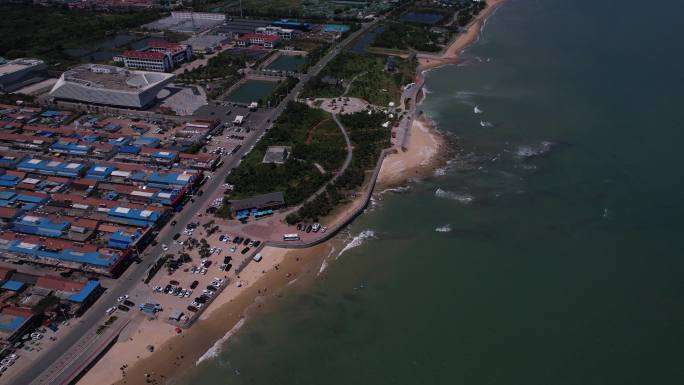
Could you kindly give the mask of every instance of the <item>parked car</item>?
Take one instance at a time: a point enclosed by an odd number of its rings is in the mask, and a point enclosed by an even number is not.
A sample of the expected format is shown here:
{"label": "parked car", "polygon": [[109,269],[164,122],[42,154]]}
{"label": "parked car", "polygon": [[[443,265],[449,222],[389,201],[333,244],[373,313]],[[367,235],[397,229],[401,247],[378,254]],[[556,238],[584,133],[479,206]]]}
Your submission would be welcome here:
{"label": "parked car", "polygon": [[123,311],[125,312],[127,312],[131,309],[130,308],[124,305],[118,305],[118,309]]}
{"label": "parked car", "polygon": [[132,301],[128,300],[123,301],[123,303],[125,306],[131,307],[135,306],[135,305]]}
{"label": "parked car", "polygon": [[199,310],[195,307],[190,305],[187,308],[187,310],[192,312],[196,312]]}
{"label": "parked car", "polygon": [[190,286],[190,289],[195,289],[198,285],[200,283],[196,280],[192,282]]}
{"label": "parked car", "polygon": [[244,248],[241,252],[241,254],[247,254],[245,253],[249,252],[250,248],[248,247]]}

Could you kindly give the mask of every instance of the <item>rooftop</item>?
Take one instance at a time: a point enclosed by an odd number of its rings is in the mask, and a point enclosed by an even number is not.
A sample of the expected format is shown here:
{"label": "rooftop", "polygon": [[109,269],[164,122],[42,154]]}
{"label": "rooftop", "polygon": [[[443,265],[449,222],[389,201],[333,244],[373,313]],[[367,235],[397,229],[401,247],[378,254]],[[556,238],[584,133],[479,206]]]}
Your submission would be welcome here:
{"label": "rooftop", "polygon": [[111,89],[127,91],[137,91],[141,89],[145,89],[173,77],[175,75],[156,72],[132,71],[113,66],[90,64],[85,64],[73,68],[65,72],[63,76],[65,80],[70,82],[79,83],[87,87]]}

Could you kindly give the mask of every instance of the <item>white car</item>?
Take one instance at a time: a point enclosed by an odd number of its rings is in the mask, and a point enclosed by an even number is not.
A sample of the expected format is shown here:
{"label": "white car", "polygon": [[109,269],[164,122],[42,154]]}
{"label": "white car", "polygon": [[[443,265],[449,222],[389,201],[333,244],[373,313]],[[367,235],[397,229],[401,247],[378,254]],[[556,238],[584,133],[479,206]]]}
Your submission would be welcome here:
{"label": "white car", "polygon": [[164,251],[168,251],[169,248],[168,247],[166,244],[162,244],[162,248]]}
{"label": "white car", "polygon": [[110,315],[115,312],[117,308],[115,307],[111,307],[106,310],[106,315]]}
{"label": "white car", "polygon": [[200,306],[200,304],[194,301],[189,305],[197,308],[201,307]]}
{"label": "white car", "polygon": [[14,360],[4,359],[0,362],[1,365],[8,367],[14,364]]}
{"label": "white car", "polygon": [[41,333],[35,332],[33,333],[31,333],[30,336],[32,339],[37,340],[43,338],[43,335]]}

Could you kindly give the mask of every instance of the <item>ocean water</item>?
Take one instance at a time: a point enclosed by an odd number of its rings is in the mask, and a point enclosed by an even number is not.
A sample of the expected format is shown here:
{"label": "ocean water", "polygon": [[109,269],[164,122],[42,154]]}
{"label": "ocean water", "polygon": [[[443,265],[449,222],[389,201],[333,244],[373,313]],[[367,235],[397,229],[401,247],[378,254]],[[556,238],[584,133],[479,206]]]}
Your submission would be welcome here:
{"label": "ocean water", "polygon": [[684,384],[684,236],[684,181],[681,158],[683,110],[680,105],[684,54],[679,47],[681,2],[664,0],[656,5],[634,0],[615,2],[510,0],[488,21],[481,40],[468,50],[464,64],[431,71],[426,84],[430,92],[422,108],[434,117],[440,128],[457,142],[457,157],[433,177],[399,193],[388,192],[350,227],[350,245],[311,285],[293,285],[270,311],[256,313],[227,341],[215,358],[206,360],[178,381],[183,384],[583,384]]}

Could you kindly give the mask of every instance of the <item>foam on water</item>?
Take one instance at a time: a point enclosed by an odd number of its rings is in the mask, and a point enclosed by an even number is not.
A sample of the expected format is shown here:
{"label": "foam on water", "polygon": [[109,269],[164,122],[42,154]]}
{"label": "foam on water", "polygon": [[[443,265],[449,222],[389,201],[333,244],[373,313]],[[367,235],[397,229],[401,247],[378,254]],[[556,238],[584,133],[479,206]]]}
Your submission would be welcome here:
{"label": "foam on water", "polygon": [[327,261],[330,256],[336,251],[336,247],[332,247],[330,251],[323,260],[318,273],[317,272],[317,276],[324,272],[328,265]]}
{"label": "foam on water", "polygon": [[454,200],[466,204],[470,203],[474,200],[474,196],[464,193],[457,193],[445,190],[438,188],[435,192],[435,196],[439,198],[444,198]]}
{"label": "foam on water", "polygon": [[380,190],[379,195],[382,195],[389,192],[394,193],[399,193],[399,194],[407,192],[411,190],[411,187],[407,185],[408,186],[402,186],[393,188],[389,188],[381,191]]}
{"label": "foam on water", "polygon": [[488,121],[485,121],[481,120],[479,124],[480,124],[481,127],[488,128],[494,127],[494,124]]}
{"label": "foam on water", "polygon": [[440,232],[444,233],[451,232],[452,228],[451,230],[450,224],[446,224],[446,225],[439,227],[438,226],[435,230],[436,232]]}
{"label": "foam on water", "polygon": [[475,114],[482,114],[484,111],[481,109],[480,109],[478,105],[476,105],[473,110]]}
{"label": "foam on water", "polygon": [[553,142],[548,141],[544,141],[538,144],[522,145],[517,147],[514,152],[515,156],[525,159],[540,156],[545,154],[552,150],[556,144]]}
{"label": "foam on water", "polygon": [[224,344],[244,325],[246,318],[241,318],[232,329],[231,329],[221,338],[215,342],[213,346],[209,349],[197,360],[195,364],[196,366],[206,360],[215,358],[219,355]]}
{"label": "foam on water", "polygon": [[367,239],[371,239],[376,238],[374,230],[365,230],[358,234],[357,236],[353,237],[351,241],[345,245],[345,246],[340,252],[337,257],[338,258],[345,252],[351,249],[362,245]]}

